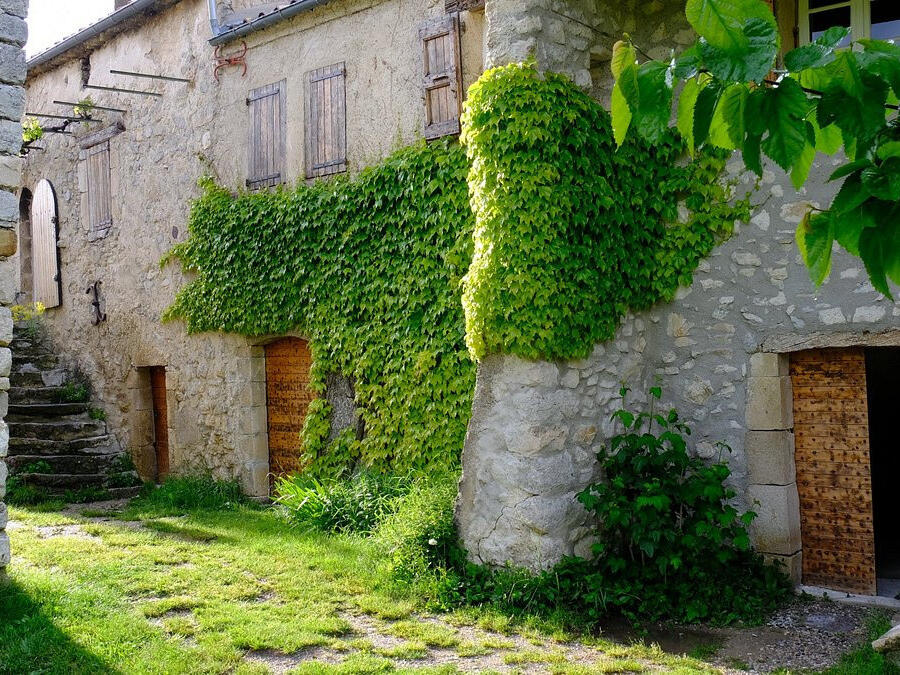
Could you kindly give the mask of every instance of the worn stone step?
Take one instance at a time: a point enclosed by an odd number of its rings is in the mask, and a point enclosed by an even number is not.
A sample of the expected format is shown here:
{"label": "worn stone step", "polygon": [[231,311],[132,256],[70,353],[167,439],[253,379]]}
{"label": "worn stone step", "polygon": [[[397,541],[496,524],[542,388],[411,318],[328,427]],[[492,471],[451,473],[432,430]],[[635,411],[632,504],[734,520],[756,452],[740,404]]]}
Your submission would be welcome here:
{"label": "worn stone step", "polygon": [[39,469],[48,473],[76,475],[87,474],[103,474],[107,475],[113,472],[121,472],[123,457],[121,453],[115,454],[57,454],[19,455],[9,456],[6,461],[11,475],[18,475],[40,463],[47,465]]}
{"label": "worn stone step", "polygon": [[71,423],[78,423],[90,421],[94,421],[86,411],[77,411],[53,416],[35,416],[16,414],[9,414],[4,420],[9,424],[33,424],[44,423],[48,424]]}
{"label": "worn stone step", "polygon": [[13,373],[56,369],[59,368],[59,360],[57,356],[53,354],[24,354],[13,352],[12,358],[11,371]]}
{"label": "worn stone step", "polygon": [[66,380],[67,372],[62,369],[41,370],[12,372],[10,378],[11,386],[20,387],[49,386],[57,387],[63,385]]}
{"label": "worn stone step", "polygon": [[64,387],[24,386],[11,386],[9,393],[9,400],[11,404],[48,403],[61,401],[62,395],[64,391]]}
{"label": "worn stone step", "polygon": [[54,440],[30,438],[10,438],[8,452],[10,457],[22,455],[51,455],[60,454],[101,455],[113,455],[121,453],[120,445],[109,435],[104,434],[97,436],[66,440]]}
{"label": "worn stone step", "polygon": [[106,433],[106,426],[104,421],[87,419],[85,420],[69,420],[55,421],[25,422],[17,421],[8,423],[10,438],[31,438],[53,440],[68,440],[102,435]]}
{"label": "worn stone step", "polygon": [[51,418],[55,417],[88,413],[90,407],[88,403],[75,403],[54,402],[50,403],[10,403],[8,410],[8,416],[7,421],[14,420],[14,418],[24,418],[23,421],[28,421],[28,418],[38,417]]}
{"label": "worn stone step", "polygon": [[[45,489],[52,493],[61,493],[67,490],[76,490],[84,488],[103,488],[108,489],[140,487],[140,480],[134,471],[115,474],[99,473],[68,474],[60,473],[20,473],[17,477],[25,484]],[[128,486],[122,483],[131,483]]]}

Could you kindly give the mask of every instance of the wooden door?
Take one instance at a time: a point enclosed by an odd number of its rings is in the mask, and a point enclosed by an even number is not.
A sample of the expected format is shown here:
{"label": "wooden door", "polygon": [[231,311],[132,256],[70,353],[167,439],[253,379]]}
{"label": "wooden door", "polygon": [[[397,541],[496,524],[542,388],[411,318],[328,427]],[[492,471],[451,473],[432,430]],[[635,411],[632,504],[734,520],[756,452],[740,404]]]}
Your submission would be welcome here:
{"label": "wooden door", "polygon": [[162,482],[169,473],[169,454],[167,408],[166,379],[165,367],[150,367],[150,373],[153,409],[154,433],[154,442],[157,470],[157,481]]}
{"label": "wooden door", "polygon": [[791,355],[790,372],[792,381],[797,481],[800,503],[803,583],[849,592],[875,595],[876,589],[875,558],[867,394],[864,350],[860,348],[838,348],[805,351]]}
{"label": "wooden door", "polygon": [[55,195],[50,181],[42,180],[36,186],[31,207],[33,298],[35,302],[41,302],[46,308],[57,307],[60,303],[60,283],[57,242],[57,216]]}
{"label": "wooden door", "polygon": [[299,472],[302,468],[300,460],[301,443],[300,438],[309,405],[316,396],[310,387],[311,354],[306,340],[294,338],[286,338],[265,346],[269,461],[269,472],[275,476]]}

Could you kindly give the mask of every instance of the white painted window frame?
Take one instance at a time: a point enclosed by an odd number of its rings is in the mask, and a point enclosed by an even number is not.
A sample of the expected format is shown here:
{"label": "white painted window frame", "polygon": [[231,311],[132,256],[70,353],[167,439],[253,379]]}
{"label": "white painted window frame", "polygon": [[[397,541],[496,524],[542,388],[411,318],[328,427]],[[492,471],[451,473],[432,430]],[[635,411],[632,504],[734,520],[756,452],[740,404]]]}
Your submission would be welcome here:
{"label": "white painted window frame", "polygon": [[[826,10],[849,6],[851,18],[851,39],[854,41],[869,38],[871,33],[871,0],[838,0],[823,7],[812,10],[813,14]],[[809,5],[809,0],[799,0],[799,41],[801,45],[809,43],[809,18],[810,14]]]}

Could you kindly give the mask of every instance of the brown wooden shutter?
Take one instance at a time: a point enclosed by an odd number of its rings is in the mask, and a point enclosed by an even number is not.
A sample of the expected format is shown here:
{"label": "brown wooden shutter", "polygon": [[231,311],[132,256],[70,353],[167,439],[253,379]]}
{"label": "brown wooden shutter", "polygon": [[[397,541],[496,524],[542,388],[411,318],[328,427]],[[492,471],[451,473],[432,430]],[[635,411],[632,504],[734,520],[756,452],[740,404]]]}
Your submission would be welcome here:
{"label": "brown wooden shutter", "polygon": [[35,188],[31,209],[33,285],[33,298],[35,302],[41,302],[47,309],[60,305],[60,284],[57,242],[57,220],[56,201],[53,189],[49,181],[41,180]]}
{"label": "brown wooden shutter", "polygon": [[347,167],[346,136],[346,113],[345,64],[340,63],[314,70],[308,73],[308,90],[306,112],[306,177],[311,178],[329,175],[345,171]]}
{"label": "brown wooden shutter", "polygon": [[461,72],[459,42],[459,24],[457,16],[452,15],[427,23],[420,28],[420,37],[422,41],[424,70],[425,138],[432,139],[460,132],[459,114],[460,110]]}
{"label": "brown wooden shutter", "polygon": [[109,148],[109,141],[105,141],[86,149],[88,199],[90,232],[97,234],[104,234],[110,227],[112,223],[110,201],[111,203]]}
{"label": "brown wooden shutter", "polygon": [[270,187],[283,182],[285,147],[285,119],[286,113],[285,80],[250,91],[247,99],[250,121],[249,156],[249,174],[246,185],[252,189]]}

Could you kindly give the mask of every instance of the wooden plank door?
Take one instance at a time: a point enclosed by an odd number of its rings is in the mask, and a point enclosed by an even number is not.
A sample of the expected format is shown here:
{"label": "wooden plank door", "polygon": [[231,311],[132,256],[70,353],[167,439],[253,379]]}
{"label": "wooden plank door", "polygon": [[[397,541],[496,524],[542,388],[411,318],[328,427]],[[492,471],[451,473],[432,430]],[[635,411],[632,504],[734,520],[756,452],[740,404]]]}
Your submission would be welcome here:
{"label": "wooden plank door", "polygon": [[875,595],[876,589],[875,557],[865,357],[863,348],[836,348],[799,352],[791,356],[790,371],[792,381],[797,483],[800,503],[803,583],[849,592]]}
{"label": "wooden plank door", "polygon": [[169,454],[167,410],[166,377],[165,367],[158,366],[150,368],[150,373],[153,409],[154,431],[154,442],[157,470],[157,481],[161,482],[168,476],[170,467]]}
{"label": "wooden plank door", "polygon": [[56,199],[51,183],[45,179],[39,182],[34,191],[31,209],[33,296],[34,302],[41,302],[47,309],[60,305],[60,283],[57,242],[57,222]]}
{"label": "wooden plank door", "polygon": [[302,467],[300,459],[301,444],[300,437],[310,402],[316,397],[310,386],[310,370],[312,359],[308,344],[304,339],[286,338],[265,346],[269,461],[269,469],[272,476],[284,475],[301,471]]}

